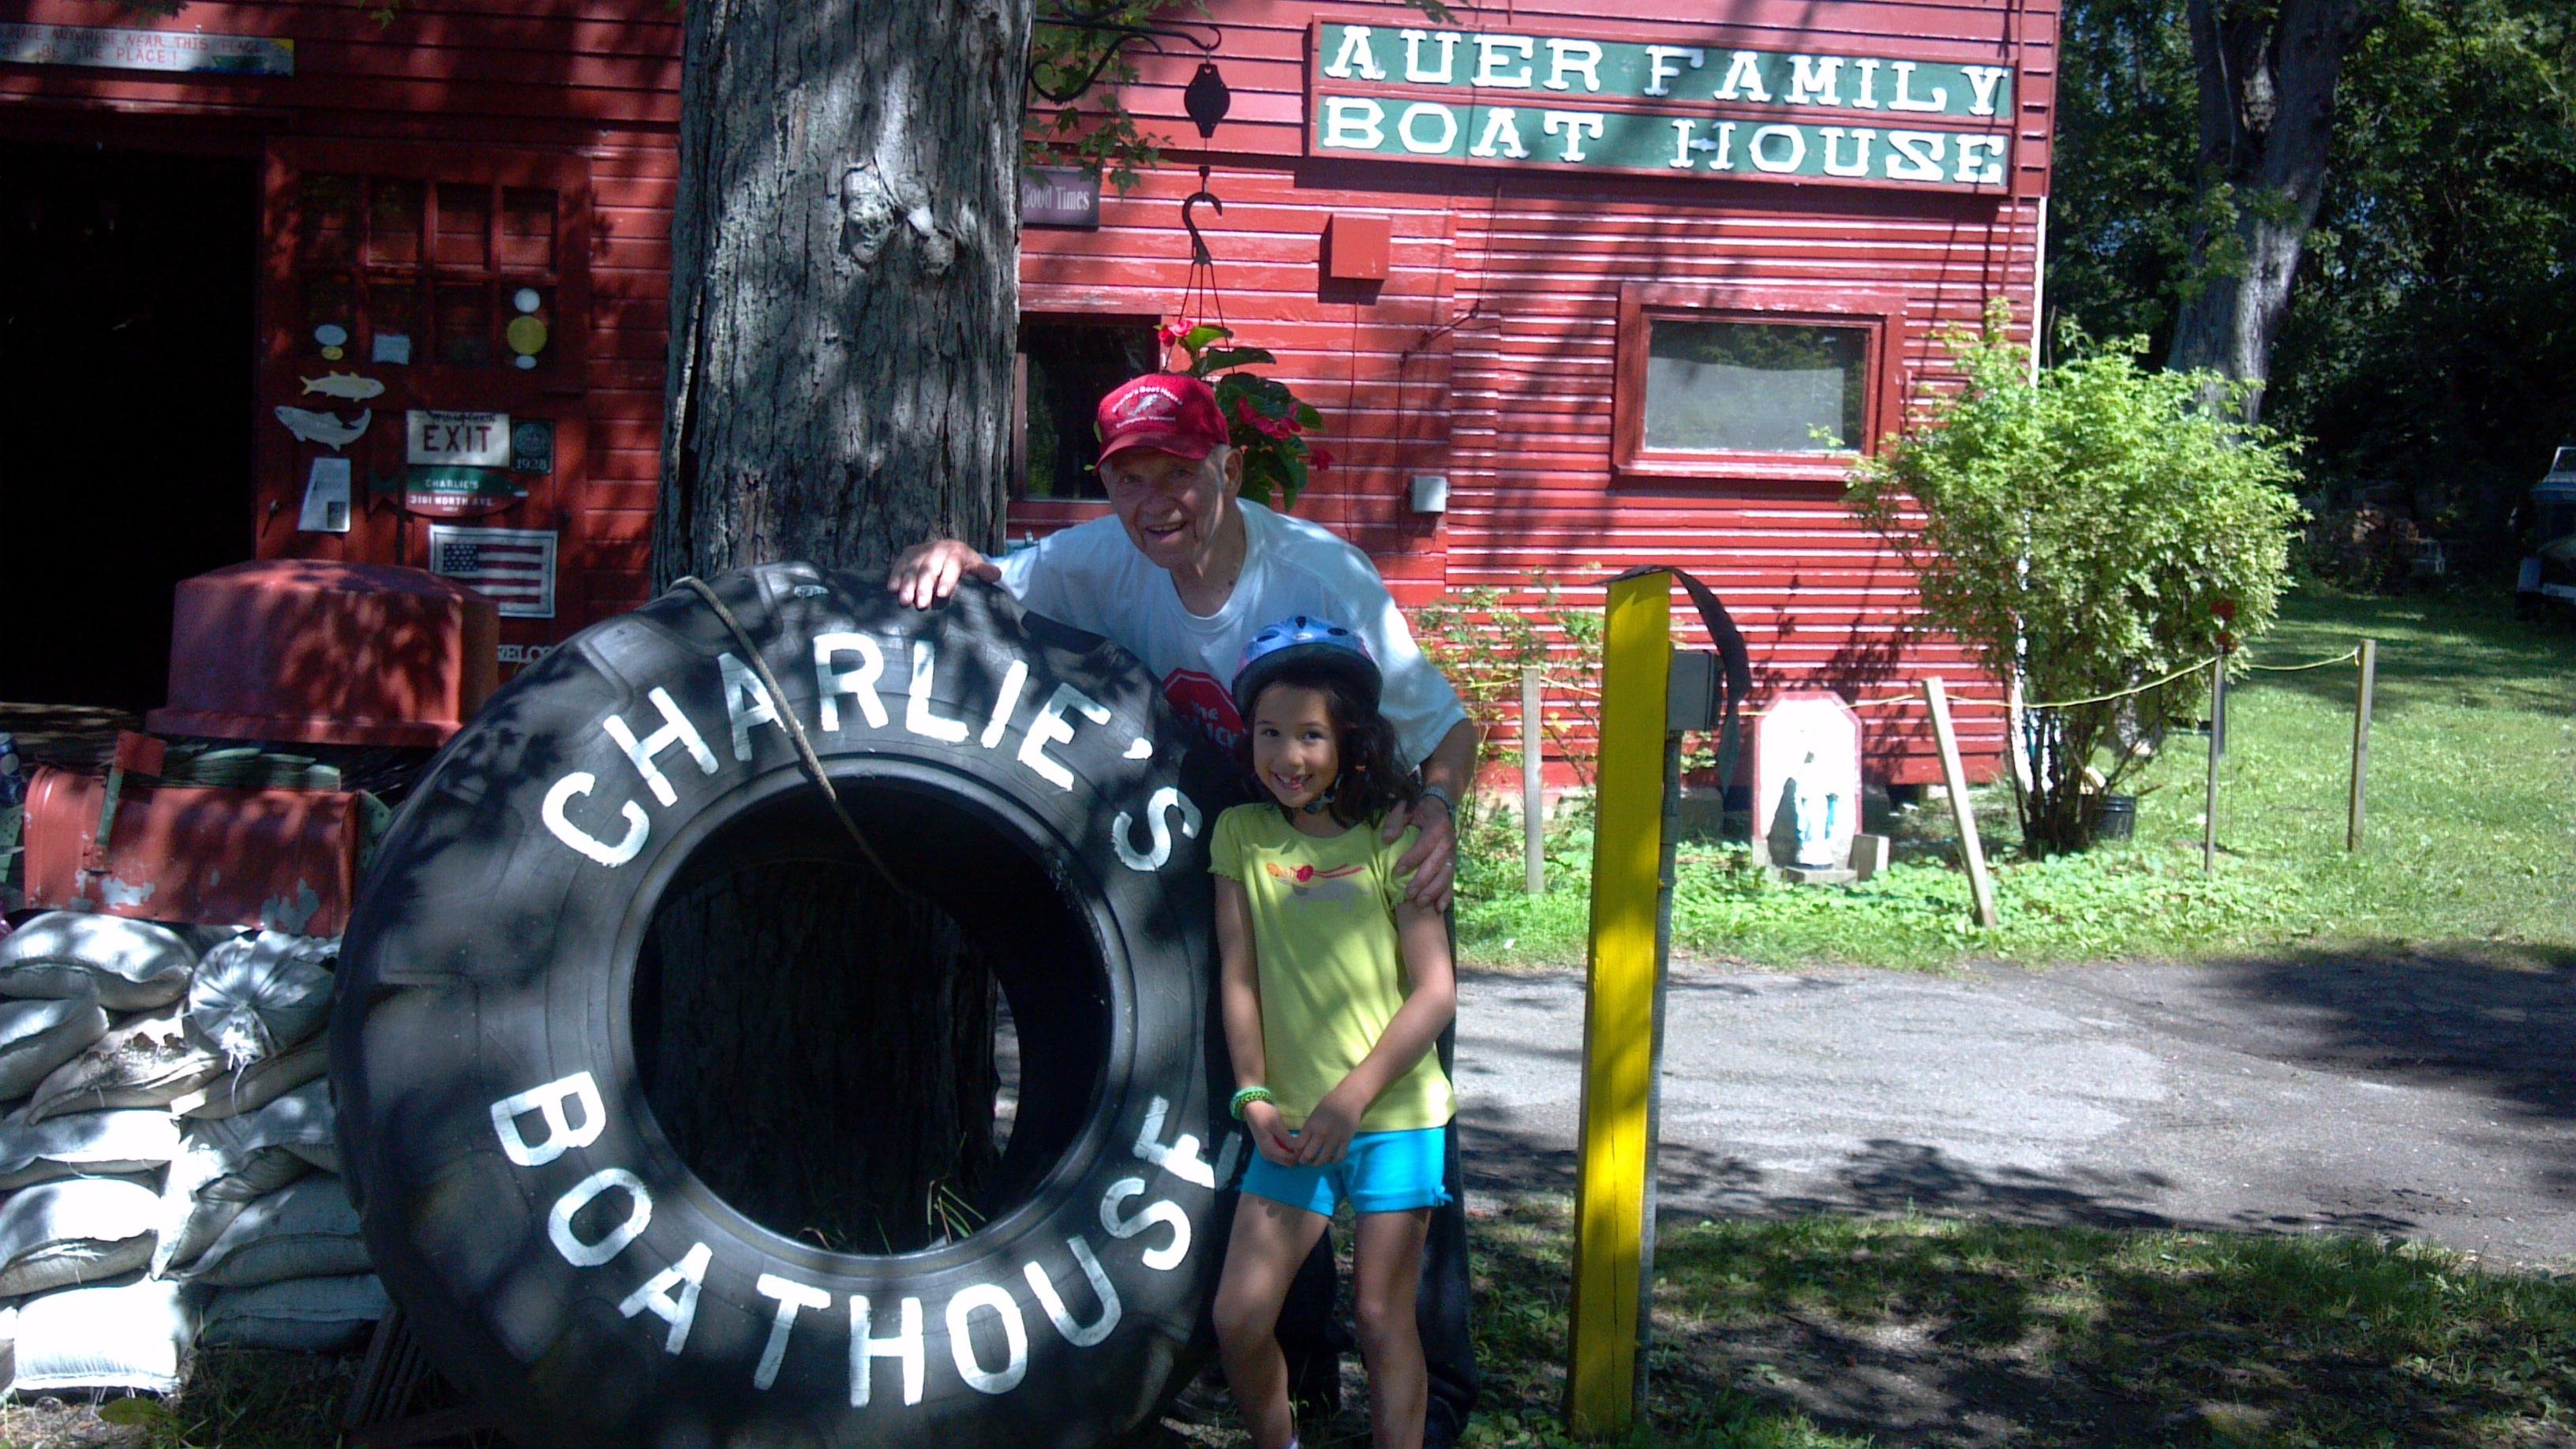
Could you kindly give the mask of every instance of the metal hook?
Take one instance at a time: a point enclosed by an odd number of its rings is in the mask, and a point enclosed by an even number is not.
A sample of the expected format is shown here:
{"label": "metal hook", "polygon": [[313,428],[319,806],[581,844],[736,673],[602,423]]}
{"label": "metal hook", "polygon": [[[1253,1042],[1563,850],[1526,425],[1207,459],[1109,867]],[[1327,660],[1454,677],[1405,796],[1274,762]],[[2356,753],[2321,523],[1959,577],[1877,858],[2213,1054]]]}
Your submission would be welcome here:
{"label": "metal hook", "polygon": [[1200,188],[1183,201],[1183,220],[1192,242],[1192,260],[1194,265],[1213,265],[1213,257],[1193,216],[1194,206],[1203,201],[1211,205],[1219,216],[1223,216],[1223,204],[1221,199],[1208,189],[1209,167],[1202,166]]}

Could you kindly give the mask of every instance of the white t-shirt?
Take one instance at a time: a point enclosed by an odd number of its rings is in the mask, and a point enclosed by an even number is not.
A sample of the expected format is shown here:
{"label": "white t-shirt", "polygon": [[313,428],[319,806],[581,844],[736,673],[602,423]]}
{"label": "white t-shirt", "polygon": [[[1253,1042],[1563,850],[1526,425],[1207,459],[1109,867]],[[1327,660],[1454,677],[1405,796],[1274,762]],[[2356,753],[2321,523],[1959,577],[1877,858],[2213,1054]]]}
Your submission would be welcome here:
{"label": "white t-shirt", "polygon": [[1175,708],[1201,725],[1218,744],[1232,748],[1244,730],[1228,692],[1243,646],[1264,627],[1300,613],[1343,625],[1362,634],[1384,677],[1381,711],[1394,727],[1406,762],[1419,764],[1466,715],[1454,690],[1419,649],[1377,570],[1363,552],[1317,525],[1283,516],[1251,501],[1239,501],[1246,529],[1246,558],[1231,594],[1219,612],[1205,617],[1187,612],[1169,575],[1137,550],[1114,514],[1071,527],[997,561],[1004,586],[1027,610],[1106,637],[1137,656],[1156,677]]}

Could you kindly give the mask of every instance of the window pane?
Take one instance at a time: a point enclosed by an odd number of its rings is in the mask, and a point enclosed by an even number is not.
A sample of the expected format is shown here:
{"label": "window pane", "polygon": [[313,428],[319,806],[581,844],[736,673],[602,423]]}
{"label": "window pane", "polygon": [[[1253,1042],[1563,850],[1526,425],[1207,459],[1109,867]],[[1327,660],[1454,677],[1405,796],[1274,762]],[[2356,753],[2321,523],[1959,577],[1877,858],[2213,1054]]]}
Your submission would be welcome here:
{"label": "window pane", "polygon": [[489,189],[483,186],[441,183],[437,188],[438,215],[434,257],[437,266],[481,270],[489,263]]}
{"label": "window pane", "polygon": [[1645,405],[1645,448],[1669,450],[1819,453],[1857,447],[1863,440],[1868,338],[1865,329],[1754,323],[1656,319],[1651,322]]}
{"label": "window pane", "polygon": [[500,264],[506,268],[549,272],[555,265],[556,197],[551,190],[528,188],[507,188],[503,193]]}
{"label": "window pane", "polygon": [[359,179],[354,176],[306,173],[299,178],[296,205],[298,260],[304,263],[346,262],[353,257],[356,232],[356,210],[359,203]]}
{"label": "window pane", "polygon": [[422,183],[410,180],[379,178],[373,181],[369,242],[369,261],[381,264],[408,266],[418,264],[421,249]]}
{"label": "window pane", "polygon": [[1027,359],[1027,403],[1024,452],[1027,463],[1026,497],[1044,499],[1105,499],[1107,493],[1095,470],[1098,449],[1093,423],[1100,399],[1126,380],[1157,368],[1162,356],[1151,319],[1063,322],[1022,319],[1020,346]]}
{"label": "window pane", "polygon": [[490,366],[494,360],[493,326],[487,290],[480,284],[442,286],[436,291],[438,360],[456,366]]}

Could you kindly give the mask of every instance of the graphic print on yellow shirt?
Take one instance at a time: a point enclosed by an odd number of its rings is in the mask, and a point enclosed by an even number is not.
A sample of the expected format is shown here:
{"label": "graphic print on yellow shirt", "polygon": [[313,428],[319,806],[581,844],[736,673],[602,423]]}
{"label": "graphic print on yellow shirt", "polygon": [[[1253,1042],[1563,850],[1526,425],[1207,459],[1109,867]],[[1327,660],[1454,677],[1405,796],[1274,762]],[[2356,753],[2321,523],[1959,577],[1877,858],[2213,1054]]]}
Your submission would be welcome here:
{"label": "graphic print on yellow shirt", "polygon": [[[1232,808],[1221,815],[1212,838],[1211,871],[1241,882],[1249,899],[1268,1081],[1286,1125],[1299,1129],[1325,1093],[1341,1082],[1371,1050],[1404,1000],[1405,980],[1393,912],[1406,884],[1395,868],[1419,834],[1409,829],[1397,842],[1383,842],[1375,824],[1362,824],[1328,839],[1295,831],[1275,805],[1259,803]],[[1445,1125],[1454,1113],[1454,1095],[1433,1051],[1387,1087],[1363,1115],[1358,1131],[1410,1130]]]}

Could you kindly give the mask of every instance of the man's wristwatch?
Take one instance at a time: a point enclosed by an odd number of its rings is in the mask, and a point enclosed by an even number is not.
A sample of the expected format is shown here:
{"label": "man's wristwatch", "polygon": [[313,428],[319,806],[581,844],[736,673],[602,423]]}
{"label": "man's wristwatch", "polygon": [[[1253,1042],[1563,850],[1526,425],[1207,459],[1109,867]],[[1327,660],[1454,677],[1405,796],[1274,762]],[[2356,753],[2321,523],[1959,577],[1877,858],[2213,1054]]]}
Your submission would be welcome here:
{"label": "man's wristwatch", "polygon": [[1456,817],[1456,802],[1445,788],[1436,784],[1426,784],[1419,793],[1423,799],[1437,799],[1453,822]]}

